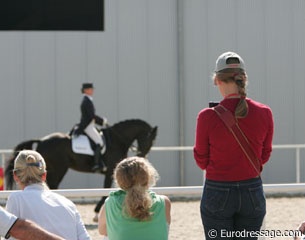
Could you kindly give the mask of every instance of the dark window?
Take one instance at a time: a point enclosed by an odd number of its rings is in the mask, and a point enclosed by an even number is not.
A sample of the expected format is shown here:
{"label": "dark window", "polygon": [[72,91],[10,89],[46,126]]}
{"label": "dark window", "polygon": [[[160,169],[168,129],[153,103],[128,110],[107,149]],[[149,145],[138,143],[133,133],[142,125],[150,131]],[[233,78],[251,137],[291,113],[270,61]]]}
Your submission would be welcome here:
{"label": "dark window", "polygon": [[104,31],[104,0],[0,0],[0,30],[75,30]]}

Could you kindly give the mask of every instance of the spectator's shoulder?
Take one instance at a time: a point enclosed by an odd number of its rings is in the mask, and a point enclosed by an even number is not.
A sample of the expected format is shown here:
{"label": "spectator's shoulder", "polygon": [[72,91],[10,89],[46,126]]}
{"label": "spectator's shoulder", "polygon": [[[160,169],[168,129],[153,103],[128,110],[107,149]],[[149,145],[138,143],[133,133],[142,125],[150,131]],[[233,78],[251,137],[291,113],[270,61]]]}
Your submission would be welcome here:
{"label": "spectator's shoulder", "polygon": [[272,111],[271,108],[267,105],[257,101],[255,101],[251,99],[247,99],[248,105],[253,108],[258,109],[261,111],[264,111],[266,113],[270,113],[271,115]]}
{"label": "spectator's shoulder", "polygon": [[216,114],[214,110],[214,108],[206,108],[202,109],[198,114],[198,117],[196,118],[201,119],[209,119],[216,116]]}

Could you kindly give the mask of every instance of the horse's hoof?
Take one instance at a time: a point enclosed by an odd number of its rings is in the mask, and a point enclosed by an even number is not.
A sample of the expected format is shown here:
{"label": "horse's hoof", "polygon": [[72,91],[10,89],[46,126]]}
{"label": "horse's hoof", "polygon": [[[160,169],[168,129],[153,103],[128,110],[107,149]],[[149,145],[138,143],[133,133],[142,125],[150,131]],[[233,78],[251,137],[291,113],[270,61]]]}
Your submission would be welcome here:
{"label": "horse's hoof", "polygon": [[93,222],[98,222],[98,214],[96,214],[93,219]]}

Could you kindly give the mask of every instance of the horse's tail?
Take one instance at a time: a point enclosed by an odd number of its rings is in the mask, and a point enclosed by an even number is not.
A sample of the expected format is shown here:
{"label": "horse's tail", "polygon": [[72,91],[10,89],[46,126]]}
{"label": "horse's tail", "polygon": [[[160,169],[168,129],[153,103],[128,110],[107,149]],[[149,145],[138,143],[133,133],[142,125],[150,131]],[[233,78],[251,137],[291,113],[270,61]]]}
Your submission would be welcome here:
{"label": "horse's tail", "polygon": [[14,149],[12,154],[8,160],[9,161],[6,161],[5,171],[6,189],[12,189],[13,187],[13,178],[12,171],[14,167],[14,160],[18,154],[19,152],[19,151],[27,149],[28,150],[32,150],[33,148],[34,143],[38,144],[41,141],[34,139],[36,140],[31,140],[25,141],[17,145]]}

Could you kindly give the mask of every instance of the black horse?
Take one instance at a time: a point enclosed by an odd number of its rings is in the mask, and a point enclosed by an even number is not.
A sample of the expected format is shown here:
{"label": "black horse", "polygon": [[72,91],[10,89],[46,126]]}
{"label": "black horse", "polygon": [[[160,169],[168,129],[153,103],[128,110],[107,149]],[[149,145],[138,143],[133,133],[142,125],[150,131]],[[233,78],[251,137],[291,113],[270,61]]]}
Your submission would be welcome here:
{"label": "black horse", "polygon": [[[47,183],[50,189],[57,189],[64,176],[68,170],[70,168],[77,171],[90,173],[94,163],[92,156],[73,153],[71,145],[71,137],[69,134],[59,133],[53,133],[41,139],[36,139],[22,142],[14,148],[14,152],[8,161],[5,171],[6,185],[8,190],[13,188],[13,181],[12,172],[15,158],[20,150],[31,149],[37,144],[36,149],[44,158],[47,166]],[[152,128],[149,124],[142,120],[136,119],[122,121],[110,127],[102,130],[107,140],[107,148],[104,159],[107,166],[107,170],[105,173],[104,188],[109,188],[112,186],[113,178],[112,180],[113,171],[118,162],[127,157],[129,148],[130,148],[135,140],[137,144],[137,156],[144,157],[146,156],[152,146],[157,134],[157,127]],[[94,211],[98,213],[106,198],[107,197],[103,197],[96,206]]]}

